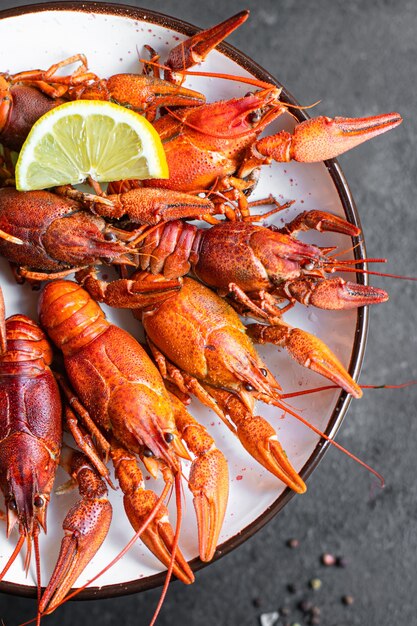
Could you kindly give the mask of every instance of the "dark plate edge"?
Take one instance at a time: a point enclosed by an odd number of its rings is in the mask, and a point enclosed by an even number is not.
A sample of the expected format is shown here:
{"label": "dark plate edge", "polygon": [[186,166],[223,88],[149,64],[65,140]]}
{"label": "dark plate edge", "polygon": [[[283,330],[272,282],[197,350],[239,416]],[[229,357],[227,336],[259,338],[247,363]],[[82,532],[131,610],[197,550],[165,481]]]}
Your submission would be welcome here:
{"label": "dark plate edge", "polygon": [[[145,21],[170,28],[187,35],[192,35],[200,29],[184,21],[150,10],[131,6],[108,3],[67,1],[32,4],[0,11],[0,20],[29,13],[48,11],[73,11],[113,15]],[[88,588],[81,592],[75,599],[82,600],[109,598],[132,594],[160,586],[165,582],[166,573],[162,572],[152,576],[125,583]],[[243,543],[270,521],[296,494],[288,487],[276,501],[255,520],[236,535],[228,540],[218,548],[212,562],[217,560]],[[292,94],[275,78],[250,58],[229,44],[223,43],[217,49],[262,81],[273,83],[282,89],[281,101],[299,106]],[[339,195],[348,220],[361,228],[359,216],[346,180],[336,159],[324,161]],[[356,381],[362,366],[367,337],[369,318],[368,307],[358,309],[356,334],[348,371]],[[341,425],[351,401],[351,397],[343,391],[329,421],[325,434],[331,438],[335,436]],[[322,440],[317,445],[301,470],[300,474],[305,481],[321,460],[330,443]],[[19,596],[36,598],[36,587],[4,582],[0,582],[0,592]],[[361,236],[353,242],[358,245],[353,252],[356,259],[366,259],[365,239]],[[195,572],[210,564],[195,558],[190,563],[191,569]],[[293,114],[300,122],[310,117],[301,109],[294,109]],[[356,274],[357,283],[367,284],[367,276],[363,274]]]}

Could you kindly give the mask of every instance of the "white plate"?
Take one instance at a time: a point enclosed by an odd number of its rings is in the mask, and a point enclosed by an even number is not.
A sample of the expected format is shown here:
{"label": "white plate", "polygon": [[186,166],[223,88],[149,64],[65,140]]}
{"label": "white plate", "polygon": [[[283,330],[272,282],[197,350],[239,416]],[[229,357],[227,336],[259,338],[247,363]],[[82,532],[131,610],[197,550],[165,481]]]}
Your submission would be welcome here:
{"label": "white plate", "polygon": [[[143,45],[149,43],[165,60],[168,50],[186,37],[180,32],[192,33],[192,27],[152,13],[103,6],[90,12],[85,4],[73,10],[45,5],[43,10],[25,9],[9,12],[0,21],[0,55],[3,71],[15,72],[33,68],[46,68],[58,61],[79,52],[86,54],[92,71],[104,77],[121,72],[139,71],[138,56],[143,54]],[[230,499],[220,540],[219,555],[235,547],[261,526],[289,500],[291,492],[250,457],[214,414],[193,402],[191,412],[207,426],[229,461],[231,481]],[[275,164],[264,169],[253,199],[267,196],[271,192],[279,198],[296,200],[295,205],[278,218],[288,220],[300,211],[319,208],[356,221],[354,207],[340,170],[334,162],[323,164]],[[364,311],[329,312],[297,305],[284,319],[319,336],[325,341],[354,376],[358,374],[362,356],[367,317]],[[113,595],[154,586],[163,580],[163,567],[139,541],[118,564],[100,578],[94,591],[83,592],[84,597]],[[324,448],[315,434],[289,416],[283,418],[279,410],[261,404],[257,410],[274,424],[281,442],[295,467],[305,477],[313,470]],[[319,428],[334,434],[348,405],[346,394],[334,390],[294,400],[293,406]],[[109,494],[114,507],[114,523],[104,545],[79,579],[78,584],[84,583],[113,558],[131,538],[133,532],[124,514],[120,490]],[[324,379],[295,364],[286,353],[273,347],[266,347],[259,350],[286,392],[325,384]],[[57,557],[62,532],[61,523],[66,511],[77,497],[76,493],[69,496],[53,497],[48,514],[48,536],[41,536],[42,581],[48,580]],[[7,263],[2,260],[0,269],[8,315],[20,312],[36,318],[37,293],[15,283]],[[218,79],[194,78],[185,84],[205,93],[210,101],[242,95],[249,90],[247,85]],[[186,502],[180,545],[187,559],[196,559],[198,552],[196,524],[191,498],[185,485]],[[21,556],[11,567],[2,584],[4,590],[24,594],[33,594],[36,577],[33,563],[26,579]],[[239,54],[231,48],[223,47],[223,52],[211,52],[203,70],[247,76],[247,71],[233,59],[239,59]],[[302,238],[320,245],[338,245],[342,250],[351,246],[349,237],[311,233]],[[109,318],[140,338],[139,325],[128,312],[106,309]],[[16,532],[6,541],[5,526],[0,524],[0,570],[6,562],[17,540]],[[293,128],[293,119],[286,114],[268,128],[268,133]],[[265,81],[268,75],[241,55],[240,63]],[[59,472],[57,483],[66,481],[65,475]],[[171,501],[171,521],[176,519]],[[362,244],[356,254],[365,252]],[[162,487],[159,482],[155,488],[159,493]],[[195,567],[201,566],[197,558]]]}

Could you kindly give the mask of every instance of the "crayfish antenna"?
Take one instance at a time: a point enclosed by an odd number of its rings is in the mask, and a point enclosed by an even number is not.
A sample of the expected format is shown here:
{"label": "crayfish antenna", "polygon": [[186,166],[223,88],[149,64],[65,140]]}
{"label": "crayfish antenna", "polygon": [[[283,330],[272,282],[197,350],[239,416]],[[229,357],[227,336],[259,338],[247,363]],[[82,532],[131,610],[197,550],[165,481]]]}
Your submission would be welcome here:
{"label": "crayfish antenna", "polygon": [[34,547],[36,567],[37,590],[38,610],[36,620],[36,626],[39,626],[41,621],[41,613],[39,608],[40,604],[42,591],[41,586],[41,574],[40,563],[39,540],[38,538],[39,534],[39,527],[36,527],[34,534]]}
{"label": "crayfish antenna", "polygon": [[[334,271],[339,271],[372,275],[397,279],[404,280],[417,281],[417,277],[413,277],[401,275],[397,275],[389,273],[384,273],[365,269],[353,268],[346,267],[343,263],[337,262],[334,267]],[[338,264],[341,267],[337,267]]]}
{"label": "crayfish antenna", "polygon": [[161,609],[167,593],[169,584],[173,571],[176,560],[176,554],[179,538],[182,520],[181,484],[181,474],[178,472],[175,476],[175,483],[176,505],[177,514],[176,527],[174,538],[172,545],[171,558],[161,595],[149,626],[154,626],[155,623]]}
{"label": "crayfish antenna", "polygon": [[[300,391],[289,393],[282,394],[281,397],[283,399],[287,399],[320,392],[339,388],[339,385],[325,385],[327,386],[316,387]],[[394,385],[383,384],[377,385],[360,385],[362,390],[367,389],[400,389],[405,388],[411,386],[417,385],[417,381],[407,381],[407,382]]]}

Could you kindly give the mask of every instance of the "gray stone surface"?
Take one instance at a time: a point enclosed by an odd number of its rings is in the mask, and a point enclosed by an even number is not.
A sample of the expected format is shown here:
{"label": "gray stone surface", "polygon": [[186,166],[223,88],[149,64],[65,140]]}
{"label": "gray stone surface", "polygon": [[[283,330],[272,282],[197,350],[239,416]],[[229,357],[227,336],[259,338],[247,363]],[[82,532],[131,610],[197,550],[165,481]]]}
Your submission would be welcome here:
{"label": "gray stone surface", "polygon": [[[255,626],[261,614],[274,611],[283,606],[293,607],[305,596],[321,607],[322,626],[411,626],[417,624],[417,517],[416,446],[417,440],[416,387],[394,391],[368,391],[363,399],[353,403],[338,437],[339,442],[383,473],[387,484],[385,490],[374,489],[372,476],[336,450],[330,449],[308,483],[308,494],[293,499],[283,512],[240,548],[197,574],[196,584],[188,588],[177,583],[171,586],[158,625],[198,626]],[[142,6],[177,15],[204,28],[246,7],[253,9],[250,21],[229,39],[281,80],[302,104],[322,100],[316,112],[331,115],[359,116],[398,109],[404,117],[403,126],[339,159],[359,208],[370,256],[389,257],[387,272],[416,275],[416,166],[417,4],[414,0],[332,1],[287,0],[239,3],[235,0],[205,4],[181,0],[173,3],[167,1],[141,2]],[[392,300],[372,310],[368,344],[361,383],[394,383],[417,378],[416,341],[416,283],[374,277],[372,282],[389,290]],[[156,590],[115,600],[70,603],[49,619],[47,624],[148,624],[160,594]],[[21,623],[35,614],[33,601],[0,595],[0,615],[6,625]],[[346,568],[325,567],[319,563],[322,552],[344,555],[349,562]],[[308,621],[295,608],[289,617],[280,619],[307,625]],[[318,576],[323,582],[320,591],[309,590],[308,580]],[[301,540],[298,549],[288,549],[285,541],[292,536]],[[342,605],[341,596],[351,594],[356,602],[350,606]],[[288,593],[287,583],[297,584],[297,594]],[[14,5],[6,0],[1,8]]]}

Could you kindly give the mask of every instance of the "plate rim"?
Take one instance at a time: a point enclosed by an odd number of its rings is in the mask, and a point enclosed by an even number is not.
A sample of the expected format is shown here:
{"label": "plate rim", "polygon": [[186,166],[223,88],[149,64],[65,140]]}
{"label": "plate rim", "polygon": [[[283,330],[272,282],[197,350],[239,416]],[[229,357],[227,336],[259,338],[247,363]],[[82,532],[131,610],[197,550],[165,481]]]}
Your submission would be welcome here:
{"label": "plate rim", "polygon": [[[37,3],[0,10],[0,20],[32,13],[63,11],[102,14],[123,17],[171,28],[182,34],[189,36],[204,29],[183,20],[149,9],[122,4],[69,0],[65,1]],[[297,494],[287,487],[277,499],[253,521],[218,547],[212,561],[203,563],[198,556],[189,562],[191,569],[195,572],[213,563],[236,548],[249,539],[264,526]],[[345,177],[336,159],[331,159],[324,162],[341,201],[347,219],[361,229],[360,237],[354,238],[356,245],[353,252],[356,260],[366,259],[366,245],[357,208]],[[78,594],[74,600],[90,600],[128,595],[162,586],[166,577],[166,570],[153,575],[126,582],[111,585],[88,587]],[[288,90],[271,74],[243,52],[228,43],[221,43],[217,49],[260,80],[271,83],[282,89],[280,99],[286,103],[300,106],[297,101]],[[358,308],[354,342],[348,371],[354,380],[358,379],[362,367],[368,333],[369,311],[367,306]],[[346,392],[342,390],[324,432],[329,438],[334,438],[342,424],[352,399]],[[299,473],[305,482],[322,459],[331,444],[326,440],[320,439]],[[36,598],[36,587],[3,581],[0,584],[0,592],[23,597]],[[300,109],[294,109],[293,114],[299,122],[309,119],[309,114]],[[368,284],[367,274],[356,274],[356,279],[359,284]],[[365,270],[368,265],[364,261],[362,266]]]}

